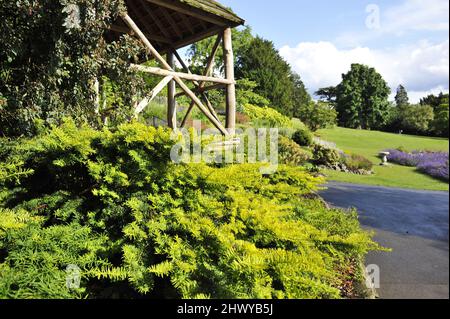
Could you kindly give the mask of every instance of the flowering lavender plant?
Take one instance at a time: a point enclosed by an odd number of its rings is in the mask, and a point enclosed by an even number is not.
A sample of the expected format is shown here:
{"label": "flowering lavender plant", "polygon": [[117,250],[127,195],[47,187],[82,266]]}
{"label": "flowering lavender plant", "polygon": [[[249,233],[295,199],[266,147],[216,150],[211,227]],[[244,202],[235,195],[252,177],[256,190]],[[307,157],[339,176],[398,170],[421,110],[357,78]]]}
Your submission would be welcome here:
{"label": "flowering lavender plant", "polygon": [[417,167],[418,170],[433,177],[449,181],[449,153],[443,152],[436,152],[416,151],[409,153],[398,150],[386,150],[391,154],[388,156],[388,160],[395,163],[406,166]]}

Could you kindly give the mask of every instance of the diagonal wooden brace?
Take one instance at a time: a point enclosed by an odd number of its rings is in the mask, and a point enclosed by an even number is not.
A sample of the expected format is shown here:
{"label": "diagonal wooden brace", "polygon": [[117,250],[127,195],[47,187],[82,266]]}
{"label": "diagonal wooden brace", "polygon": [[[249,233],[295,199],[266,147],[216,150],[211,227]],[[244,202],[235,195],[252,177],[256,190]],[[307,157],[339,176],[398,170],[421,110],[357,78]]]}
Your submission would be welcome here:
{"label": "diagonal wooden brace", "polygon": [[[228,136],[230,135],[227,130],[209,111],[191,90],[176,74],[173,78],[180,87],[194,102],[206,116],[223,135]],[[130,17],[128,14],[123,14],[122,17],[126,24],[138,35],[141,40],[145,45],[153,56],[160,62],[164,69],[174,73],[174,71],[163,57],[158,52],[153,46],[144,34]]]}
{"label": "diagonal wooden brace", "polygon": [[[219,118],[214,109],[207,96],[204,92],[200,91],[204,85],[205,82],[202,82],[194,81],[194,84],[197,88],[195,92],[198,92],[205,103],[209,110],[218,121],[220,119]],[[192,74],[189,68],[184,62],[182,58],[179,55],[176,50],[174,50],[174,54],[184,69],[188,74]],[[205,74],[206,78],[209,74]]]}
{"label": "diagonal wooden brace", "polygon": [[205,115],[224,136],[229,136],[229,132],[225,128],[209,111],[197,97],[189,88],[180,78],[174,71],[167,62],[157,51],[132,19],[127,14],[123,14],[122,17],[124,21],[137,35],[145,45],[150,52],[161,64],[165,70],[170,71],[170,75],[173,75],[173,80],[175,80],[180,87],[194,102]]}
{"label": "diagonal wooden brace", "polygon": [[150,92],[148,96],[143,99],[137,106],[135,110],[135,115],[138,116],[147,106],[164,88],[169,82],[173,80],[173,76],[168,75],[170,76],[167,76]]}
{"label": "diagonal wooden brace", "polygon": [[[222,36],[218,35],[216,39],[216,41],[213,47],[211,54],[208,59],[205,72],[204,73],[205,76],[209,76],[212,72],[214,65],[214,61],[221,42],[222,40]],[[185,126],[190,115],[193,109],[194,105],[192,102],[182,122],[181,127],[185,127]],[[199,87],[200,91],[205,86],[205,82],[200,83]]]}

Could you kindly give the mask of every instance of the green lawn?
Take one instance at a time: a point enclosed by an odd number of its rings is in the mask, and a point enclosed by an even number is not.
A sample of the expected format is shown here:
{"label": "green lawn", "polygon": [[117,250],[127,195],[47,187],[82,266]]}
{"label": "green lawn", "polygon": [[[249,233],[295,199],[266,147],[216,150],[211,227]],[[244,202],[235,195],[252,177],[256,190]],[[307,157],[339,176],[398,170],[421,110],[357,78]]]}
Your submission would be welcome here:
{"label": "green lawn", "polygon": [[341,128],[330,129],[320,130],[317,134],[321,139],[336,143],[338,148],[345,151],[363,155],[373,161],[377,165],[374,167],[375,175],[369,176],[362,176],[331,171],[326,171],[330,180],[353,183],[384,186],[419,189],[430,190],[449,190],[449,184],[432,178],[416,171],[415,168],[394,165],[387,167],[379,166],[380,160],[378,157],[379,152],[385,149],[403,147],[409,150],[418,150],[449,151],[449,139],[424,137],[405,135],[393,134],[375,131],[354,130]]}

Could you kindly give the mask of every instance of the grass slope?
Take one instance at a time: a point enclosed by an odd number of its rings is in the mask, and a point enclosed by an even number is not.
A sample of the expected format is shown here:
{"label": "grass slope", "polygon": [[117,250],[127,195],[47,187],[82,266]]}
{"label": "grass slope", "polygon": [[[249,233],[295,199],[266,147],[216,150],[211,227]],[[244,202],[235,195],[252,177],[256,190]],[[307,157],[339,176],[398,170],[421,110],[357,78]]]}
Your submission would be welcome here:
{"label": "grass slope", "polygon": [[[393,134],[375,131],[370,131],[356,130],[341,128],[330,129],[321,130],[317,133],[322,139],[336,143],[338,147],[343,150],[366,156],[376,164],[381,163],[378,155],[380,151],[390,148],[397,148],[401,146],[409,150],[421,150],[444,151],[449,151],[449,139]],[[326,172],[330,180],[352,183],[405,188],[448,191],[449,189],[449,184],[432,178],[418,172],[413,168],[395,165],[384,167],[377,165],[374,169],[376,175],[370,176],[362,176],[331,171]]]}

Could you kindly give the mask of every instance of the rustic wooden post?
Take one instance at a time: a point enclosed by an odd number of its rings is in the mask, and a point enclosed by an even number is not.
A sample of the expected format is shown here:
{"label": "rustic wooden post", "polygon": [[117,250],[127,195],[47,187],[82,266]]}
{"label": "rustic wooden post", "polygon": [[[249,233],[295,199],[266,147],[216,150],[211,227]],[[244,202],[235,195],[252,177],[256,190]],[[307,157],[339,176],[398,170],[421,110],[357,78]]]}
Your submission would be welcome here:
{"label": "rustic wooden post", "polygon": [[[168,107],[167,111],[168,121],[168,126],[173,129],[177,129],[177,118],[176,101],[175,97],[176,91],[176,84],[174,80],[171,80],[168,84]],[[171,51],[167,55],[167,61],[171,69],[175,69],[174,60],[174,55]]]}
{"label": "rustic wooden post", "polygon": [[95,95],[95,99],[94,103],[95,107],[95,113],[97,116],[100,112],[100,83],[98,79],[99,78],[95,78],[94,87]]}
{"label": "rustic wooden post", "polygon": [[226,85],[226,128],[231,135],[233,135],[235,131],[236,119],[236,96],[234,72],[234,58],[232,44],[232,32],[231,28],[224,29],[223,42],[224,59],[225,71],[225,76],[227,80],[232,81],[231,83]]}

